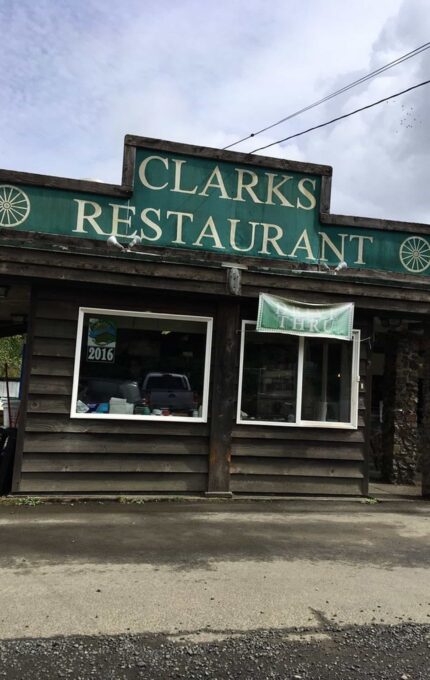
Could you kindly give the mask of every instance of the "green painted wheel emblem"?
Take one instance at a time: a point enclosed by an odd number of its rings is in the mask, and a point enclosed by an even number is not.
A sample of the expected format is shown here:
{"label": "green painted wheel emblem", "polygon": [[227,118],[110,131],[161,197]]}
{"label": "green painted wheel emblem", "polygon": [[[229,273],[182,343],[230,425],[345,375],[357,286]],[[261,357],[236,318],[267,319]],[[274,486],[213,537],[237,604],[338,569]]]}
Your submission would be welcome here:
{"label": "green painted wheel emblem", "polygon": [[401,244],[399,252],[400,261],[406,270],[413,273],[420,273],[426,270],[430,265],[430,246],[427,240],[421,237],[414,236],[408,238]]}
{"label": "green painted wheel emblem", "polygon": [[27,218],[30,211],[30,202],[27,196],[22,190],[10,185],[0,185],[0,226],[7,227],[14,227],[24,222]]}

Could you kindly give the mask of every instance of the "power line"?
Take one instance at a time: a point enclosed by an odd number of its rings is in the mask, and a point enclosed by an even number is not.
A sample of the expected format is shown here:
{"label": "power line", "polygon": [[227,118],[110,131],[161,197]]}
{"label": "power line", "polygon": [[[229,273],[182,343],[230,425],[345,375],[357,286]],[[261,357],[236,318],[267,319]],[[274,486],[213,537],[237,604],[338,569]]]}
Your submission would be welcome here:
{"label": "power line", "polygon": [[263,128],[254,133],[251,133],[245,137],[223,148],[226,150],[256,136],[285,122],[324,103],[337,96],[379,75],[430,48],[430,41],[422,45],[381,67],[358,79],[334,92],[311,104],[283,118],[278,121]]}
{"label": "power line", "polygon": [[317,129],[319,129],[356,114],[360,112],[371,108],[389,100],[402,95],[430,83],[430,80],[427,80],[394,94],[367,105],[343,115],[340,116],[326,122],[312,127],[279,140],[253,150],[249,153],[255,153],[275,145],[292,139],[301,136]]}

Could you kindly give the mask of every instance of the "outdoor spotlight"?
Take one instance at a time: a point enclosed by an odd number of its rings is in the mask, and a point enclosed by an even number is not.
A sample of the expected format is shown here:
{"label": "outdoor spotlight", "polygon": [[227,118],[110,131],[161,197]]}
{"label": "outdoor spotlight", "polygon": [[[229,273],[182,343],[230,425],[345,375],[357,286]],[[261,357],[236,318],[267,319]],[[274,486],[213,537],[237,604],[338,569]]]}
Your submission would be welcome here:
{"label": "outdoor spotlight", "polygon": [[142,240],[137,234],[132,240],[129,245],[126,249],[127,251],[131,250],[134,246],[139,245],[141,244]]}
{"label": "outdoor spotlight", "polygon": [[122,251],[124,251],[126,250],[124,246],[118,242],[117,238],[114,236],[110,236],[107,240],[107,245],[115,247]]}
{"label": "outdoor spotlight", "polygon": [[346,269],[348,265],[347,264],[345,261],[343,261],[339,263],[334,270],[334,273],[337,273],[342,270]]}
{"label": "outdoor spotlight", "polygon": [[130,252],[137,245],[141,244],[142,240],[139,236],[135,235],[127,247],[120,243],[115,236],[111,235],[107,240],[107,244],[114,247],[118,248],[121,252]]}

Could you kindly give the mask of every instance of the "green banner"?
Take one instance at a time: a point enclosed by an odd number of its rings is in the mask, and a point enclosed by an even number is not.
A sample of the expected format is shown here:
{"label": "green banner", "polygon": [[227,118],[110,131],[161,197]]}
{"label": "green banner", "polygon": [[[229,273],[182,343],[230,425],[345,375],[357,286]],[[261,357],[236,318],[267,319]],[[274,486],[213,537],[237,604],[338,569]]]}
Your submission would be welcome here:
{"label": "green banner", "polygon": [[321,337],[348,340],[352,339],[354,307],[353,303],[317,305],[297,302],[266,294],[260,294],[257,324],[257,332],[280,333],[313,337]]}

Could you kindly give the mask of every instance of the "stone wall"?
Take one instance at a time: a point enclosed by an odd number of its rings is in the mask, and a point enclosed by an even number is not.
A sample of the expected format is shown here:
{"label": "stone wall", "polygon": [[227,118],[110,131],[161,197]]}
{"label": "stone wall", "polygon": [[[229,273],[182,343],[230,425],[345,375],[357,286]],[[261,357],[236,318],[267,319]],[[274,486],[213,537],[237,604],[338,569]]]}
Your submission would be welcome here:
{"label": "stone wall", "polygon": [[418,455],[417,411],[418,393],[418,381],[420,373],[419,338],[411,333],[393,333],[387,336],[385,378],[384,392],[383,453],[383,477],[385,481],[400,484],[414,484]]}
{"label": "stone wall", "polygon": [[422,480],[422,496],[430,498],[430,327],[425,330],[424,352],[423,361],[424,367],[423,374],[423,411],[421,428],[420,445]]}

